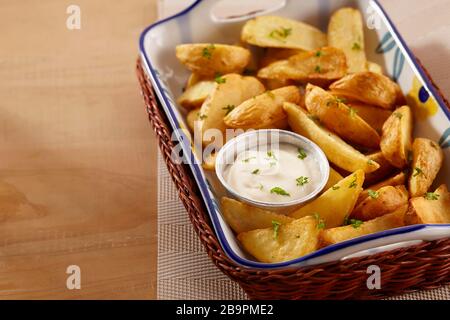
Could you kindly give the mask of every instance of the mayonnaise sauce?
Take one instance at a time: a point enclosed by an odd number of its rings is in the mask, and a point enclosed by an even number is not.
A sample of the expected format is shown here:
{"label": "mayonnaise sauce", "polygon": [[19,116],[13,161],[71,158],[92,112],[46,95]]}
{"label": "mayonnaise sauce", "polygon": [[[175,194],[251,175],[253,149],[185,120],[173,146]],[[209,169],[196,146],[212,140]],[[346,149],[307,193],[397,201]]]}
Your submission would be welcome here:
{"label": "mayonnaise sauce", "polygon": [[233,164],[229,165],[224,172],[224,178],[232,189],[240,195],[256,201],[275,203],[287,202],[296,200],[304,197],[311,193],[317,188],[321,176],[319,165],[315,160],[313,156],[293,145],[289,144],[280,144],[279,149],[273,150],[248,150],[243,152],[238,155]]}

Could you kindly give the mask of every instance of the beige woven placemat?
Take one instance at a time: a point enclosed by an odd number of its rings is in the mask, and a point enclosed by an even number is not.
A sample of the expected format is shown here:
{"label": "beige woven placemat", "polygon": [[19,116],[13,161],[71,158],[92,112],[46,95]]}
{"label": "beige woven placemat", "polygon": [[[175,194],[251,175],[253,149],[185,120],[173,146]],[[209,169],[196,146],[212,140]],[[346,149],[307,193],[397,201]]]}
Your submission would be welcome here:
{"label": "beige woven placemat", "polygon": [[[169,175],[162,157],[158,155],[158,244],[157,295],[158,299],[178,299],[182,300],[209,299],[227,300],[234,299],[245,299],[246,295],[238,285],[223,274],[215,267],[207,255],[194,231]],[[443,0],[434,0],[432,4],[428,2],[416,0],[409,0],[387,1],[381,1],[400,28],[406,30],[405,38],[427,67],[446,95],[450,97],[450,77],[448,71],[450,67],[450,23],[437,27],[433,25],[440,16],[450,11],[450,2]],[[415,293],[391,298],[397,300],[450,300],[450,286],[440,289]],[[164,17],[178,11],[189,4],[192,0],[159,0],[159,16]],[[435,19],[431,22],[420,23],[418,16],[425,12],[434,12]],[[422,36],[415,38],[411,37],[416,29],[420,28]],[[408,15],[400,8],[409,8]],[[423,51],[426,47],[435,49]]]}

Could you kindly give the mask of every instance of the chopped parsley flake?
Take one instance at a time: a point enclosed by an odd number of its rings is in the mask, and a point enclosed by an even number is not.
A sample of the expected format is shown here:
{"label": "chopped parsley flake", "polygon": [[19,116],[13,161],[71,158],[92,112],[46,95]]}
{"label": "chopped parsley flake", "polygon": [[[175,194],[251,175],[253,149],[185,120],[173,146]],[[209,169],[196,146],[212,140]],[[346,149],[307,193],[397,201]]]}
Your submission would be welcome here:
{"label": "chopped parsley flake", "polygon": [[281,27],[279,28],[274,30],[270,32],[269,37],[270,37],[277,40],[282,41],[284,42],[287,37],[292,34],[292,28],[287,28]]}
{"label": "chopped parsley flake", "polygon": [[377,199],[379,197],[379,193],[376,191],[370,190],[369,188],[368,193],[369,197],[371,197],[373,199]]}
{"label": "chopped parsley flake", "polygon": [[256,170],[252,171],[252,175],[253,173],[255,175],[259,173],[261,171],[258,169],[254,169]]}
{"label": "chopped parsley flake", "polygon": [[349,186],[349,188],[355,188],[357,185],[357,178],[355,174],[354,179]]}
{"label": "chopped parsley flake", "polygon": [[321,57],[323,54],[323,52],[319,50],[319,51],[316,52],[315,56],[317,57]]}
{"label": "chopped parsley flake", "polygon": [[221,84],[225,83],[226,82],[226,78],[223,78],[221,74],[219,73],[217,73],[214,80],[215,80],[216,83]]}
{"label": "chopped parsley flake", "polygon": [[278,235],[279,228],[281,224],[280,222],[276,221],[272,221],[272,225],[274,234],[274,239],[277,239]]}
{"label": "chopped parsley flake", "polygon": [[302,160],[304,160],[307,156],[306,152],[303,149],[299,148],[298,149],[298,153],[297,157]]}
{"label": "chopped parsley flake", "polygon": [[352,50],[361,50],[361,45],[358,43],[356,41],[353,45]]}
{"label": "chopped parsley flake", "polygon": [[242,161],[242,162],[247,163],[251,160],[254,159],[256,159],[256,157],[251,157],[247,158],[243,160]]}
{"label": "chopped parsley flake", "polygon": [[226,110],[226,114],[224,115],[228,115],[231,111],[233,111],[235,107],[235,105],[226,105],[228,106],[221,108],[224,110]]}
{"label": "chopped parsley flake", "polygon": [[325,227],[325,222],[320,216],[318,213],[314,213],[314,217],[317,221],[318,222],[317,227],[319,229],[324,229]]}
{"label": "chopped parsley flake", "polygon": [[434,193],[430,192],[428,192],[424,195],[425,199],[430,200],[438,200],[439,198],[439,194]]}
{"label": "chopped parsley flake", "polygon": [[396,117],[399,119],[402,119],[403,115],[401,113],[397,112],[395,112],[394,115]]}
{"label": "chopped parsley flake", "polygon": [[334,186],[333,185],[332,190],[336,190],[340,189],[340,186]]}
{"label": "chopped parsley flake", "polygon": [[351,118],[352,116],[352,118],[356,116],[357,114],[357,110],[351,107],[349,107],[349,113]]}
{"label": "chopped parsley flake", "polygon": [[275,187],[270,190],[270,193],[273,193],[284,196],[290,196],[290,194],[280,187]]}
{"label": "chopped parsley flake", "polygon": [[352,225],[355,229],[361,226],[364,222],[360,220],[354,219],[349,219],[349,215],[347,215],[344,219],[343,226]]}
{"label": "chopped parsley flake", "polygon": [[423,173],[422,169],[421,169],[417,167],[415,167],[414,170],[413,177],[416,177],[422,174],[423,174]]}
{"label": "chopped parsley flake", "polygon": [[198,117],[200,120],[206,119],[207,117],[207,115],[201,114],[199,114]]}
{"label": "chopped parsley flake", "polygon": [[214,44],[210,44],[210,45],[204,48],[203,48],[202,52],[202,56],[207,59],[211,59],[214,49],[215,51],[215,46]]}
{"label": "chopped parsley flake", "polygon": [[266,93],[270,98],[275,99],[275,94],[273,94],[273,92],[269,90],[267,91],[266,92]]}
{"label": "chopped parsley flake", "polygon": [[296,179],[297,185],[298,186],[302,186],[308,183],[309,182],[309,178],[307,177],[302,176]]}
{"label": "chopped parsley flake", "polygon": [[321,73],[321,67],[318,65],[317,65],[314,70],[315,70],[316,73]]}

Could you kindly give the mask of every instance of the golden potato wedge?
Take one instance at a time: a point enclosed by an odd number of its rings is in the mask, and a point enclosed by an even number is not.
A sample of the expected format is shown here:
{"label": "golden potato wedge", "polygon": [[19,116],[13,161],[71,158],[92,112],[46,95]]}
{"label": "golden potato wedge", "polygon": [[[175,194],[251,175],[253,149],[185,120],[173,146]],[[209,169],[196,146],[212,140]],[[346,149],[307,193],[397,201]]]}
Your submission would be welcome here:
{"label": "golden potato wedge", "polygon": [[202,165],[203,169],[207,170],[208,171],[215,171],[215,165],[216,161],[217,153],[212,153],[205,157],[204,157]]}
{"label": "golden potato wedge", "polygon": [[320,87],[308,84],[306,89],[305,100],[305,104],[307,109],[312,115],[317,116],[320,122],[336,133],[345,140],[359,145],[374,149],[379,147],[380,137],[376,131],[360,117],[357,114],[354,110],[350,108],[332,95]]}
{"label": "golden potato wedge", "polygon": [[385,122],[382,129],[382,135],[380,145],[381,150],[385,158],[395,167],[402,169],[408,164],[408,155],[411,150],[412,145],[413,119],[411,110],[408,106],[404,106],[394,111],[392,115]]}
{"label": "golden potato wedge", "polygon": [[191,131],[194,131],[195,129],[195,122],[201,120],[199,119],[200,115],[200,108],[197,108],[199,109],[192,110],[187,114],[186,121],[188,126]]}
{"label": "golden potato wedge", "polygon": [[381,151],[377,151],[379,152],[372,153],[367,155],[368,158],[373,161],[379,164],[380,168],[377,170],[373,172],[366,174],[365,181],[365,185],[372,185],[384,179],[393,173],[395,169],[384,157]]}
{"label": "golden potato wedge", "polygon": [[242,30],[241,36],[241,40],[250,44],[262,47],[287,48],[295,49],[310,50],[325,46],[327,42],[327,38],[326,35],[316,28],[307,24],[298,21],[276,16],[260,16],[246,22]]}
{"label": "golden potato wedge", "polygon": [[250,61],[251,56],[250,51],[238,46],[219,44],[195,43],[197,44],[184,44],[176,46],[176,56],[180,62],[184,64],[189,70],[201,76],[213,77],[218,74],[241,73]]}
{"label": "golden potato wedge", "polygon": [[330,88],[333,93],[347,97],[372,105],[380,107],[385,109],[392,110],[396,104],[397,94],[396,84],[386,76],[371,72],[359,72],[347,76],[333,83]]}
{"label": "golden potato wedge", "polygon": [[194,85],[184,91],[182,95],[178,99],[178,103],[183,107],[190,109],[195,109],[200,107],[215,87],[215,81],[200,81]]}
{"label": "golden potato wedge", "polygon": [[352,212],[362,188],[364,180],[364,173],[361,169],[352,174],[340,181],[316,199],[302,207],[289,214],[290,217],[298,219],[310,215],[318,214],[325,224],[325,228],[333,228],[342,225],[344,218]]}
{"label": "golden potato wedge", "polygon": [[225,117],[224,121],[227,126],[231,128],[252,129],[276,128],[274,125],[287,118],[287,116],[283,108],[283,103],[286,102],[299,103],[301,97],[299,90],[295,85],[269,91],[250,99],[244,102],[235,108]]}
{"label": "golden potato wedge", "polygon": [[347,102],[346,104],[350,107],[366,122],[375,130],[381,135],[383,125],[392,113],[391,111],[368,105],[356,102]]}
{"label": "golden potato wedge", "polygon": [[382,75],[384,74],[382,66],[374,62],[368,61],[366,63],[366,70],[370,72],[376,73]]}
{"label": "golden potato wedge", "polygon": [[213,91],[202,105],[200,113],[201,113],[199,123],[202,134],[203,140],[205,144],[211,141],[210,137],[205,137],[205,133],[211,129],[216,129],[225,134],[226,126],[224,122],[224,118],[229,111],[229,110],[247,100],[264,92],[265,90],[264,86],[254,77],[246,77],[236,74],[229,74],[222,77],[220,83],[216,83]]}
{"label": "golden potato wedge", "polygon": [[446,224],[450,223],[450,194],[446,186],[447,185],[442,185],[433,193],[426,193],[424,197],[417,197],[410,199],[410,204],[405,219],[405,224]]}
{"label": "golden potato wedge", "polygon": [[286,79],[285,80],[273,79],[261,79],[267,90],[273,90],[288,86],[295,85],[295,81]]}
{"label": "golden potato wedge", "polygon": [[285,224],[294,221],[294,219],[287,216],[247,205],[239,201],[225,197],[221,198],[222,212],[225,220],[236,233],[248,232],[253,230],[271,228],[273,224],[272,222],[275,221],[281,224]]}
{"label": "golden potato wedge", "polygon": [[195,73],[191,73],[187,81],[185,89],[186,90],[190,88],[196,84],[201,81],[212,81],[214,80],[213,77],[206,77]]}
{"label": "golden potato wedge", "polygon": [[407,206],[409,197],[406,188],[403,186],[387,186],[382,188],[377,191],[373,190],[368,190],[368,197],[360,203],[357,206],[351,214],[351,218],[358,219],[364,221],[368,221],[392,212],[400,207]]}
{"label": "golden potato wedge", "polygon": [[409,179],[409,190],[412,197],[419,197],[423,195],[428,191],[437,175],[443,163],[444,157],[444,153],[438,144],[428,139],[420,138],[416,138],[412,146],[412,153],[413,157],[412,162],[412,172]]}
{"label": "golden potato wedge", "polygon": [[267,48],[263,56],[260,60],[259,67],[262,68],[267,66],[277,61],[282,60],[286,60],[291,57],[304,51],[305,50],[296,49],[292,49],[272,48]]}
{"label": "golden potato wedge", "polygon": [[318,220],[311,216],[310,216],[287,223],[279,225],[275,220],[272,228],[260,229],[242,233],[237,236],[239,240],[247,251],[259,261],[269,263],[274,263],[288,261],[304,256],[317,250],[320,230],[318,227]]}
{"label": "golden potato wedge", "polygon": [[403,171],[387,179],[376,184],[372,185],[363,191],[361,193],[358,199],[357,204],[357,205],[367,198],[369,193],[369,190],[377,191],[384,187],[389,186],[397,186],[404,185],[406,181],[406,175]]}
{"label": "golden potato wedge", "polygon": [[331,17],[328,28],[328,42],[329,46],[335,47],[340,49],[344,52],[347,59],[348,71],[350,73],[362,72],[367,70],[366,64],[365,43],[364,39],[363,22],[362,16],[359,10],[347,7],[337,10]]}
{"label": "golden potato wedge", "polygon": [[284,103],[284,109],[288,115],[288,122],[293,131],[308,138],[316,143],[324,152],[329,160],[337,166],[349,172],[353,172],[361,169],[367,173],[377,170],[379,167],[378,163],[372,161],[364,155],[345,142],[340,138],[325,128],[316,123],[307,112],[297,105],[289,103]]}
{"label": "golden potato wedge", "polygon": [[377,218],[366,222],[357,221],[351,221],[354,223],[345,226],[324,230],[321,232],[320,239],[320,243],[322,247],[342,242],[348,240],[366,235],[375,233],[404,226],[404,217],[407,209],[407,205],[399,208],[394,212]]}
{"label": "golden potato wedge", "polygon": [[326,85],[335,80],[342,78],[347,72],[347,67],[344,53],[338,49],[330,47],[325,47],[312,51],[305,51],[292,56],[286,60],[277,61],[259,70],[258,77],[264,79],[291,80],[300,81],[306,83],[312,83],[320,85]]}
{"label": "golden potato wedge", "polygon": [[323,190],[325,191],[331,188],[337,184],[337,183],[343,179],[343,176],[335,170],[334,169],[330,167],[330,171],[328,180]]}

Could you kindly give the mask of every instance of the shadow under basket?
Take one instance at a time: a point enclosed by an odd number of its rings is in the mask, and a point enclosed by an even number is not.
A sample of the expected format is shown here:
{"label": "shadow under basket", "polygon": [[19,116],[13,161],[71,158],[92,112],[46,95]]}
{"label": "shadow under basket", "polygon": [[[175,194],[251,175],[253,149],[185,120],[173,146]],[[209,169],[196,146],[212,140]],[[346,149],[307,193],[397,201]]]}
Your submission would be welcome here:
{"label": "shadow under basket", "polygon": [[[138,60],[136,68],[147,112],[157,137],[159,147],[180,198],[186,209],[193,227],[212,261],[222,272],[241,286],[250,299],[268,300],[280,299],[377,299],[422,290],[435,289],[450,282],[450,239],[437,240],[373,255],[307,267],[282,269],[283,270],[266,270],[243,268],[228,258],[221,247],[212,227],[209,216],[189,167],[184,164],[173,163],[170,156],[175,144],[171,141],[171,128],[167,118],[154,93],[151,83]],[[370,275],[366,272],[371,265],[377,265],[381,271],[381,289],[368,290],[367,280]],[[449,107],[448,101],[444,100]]]}

